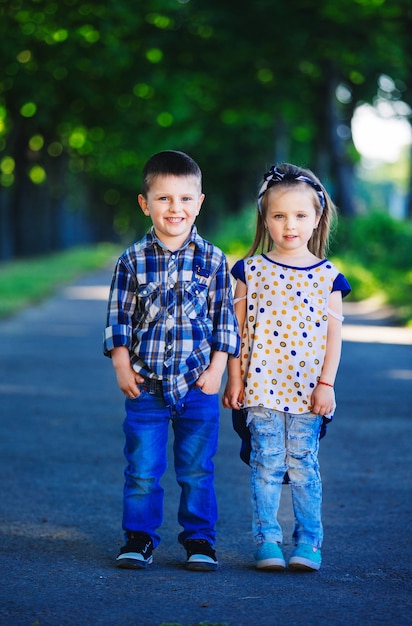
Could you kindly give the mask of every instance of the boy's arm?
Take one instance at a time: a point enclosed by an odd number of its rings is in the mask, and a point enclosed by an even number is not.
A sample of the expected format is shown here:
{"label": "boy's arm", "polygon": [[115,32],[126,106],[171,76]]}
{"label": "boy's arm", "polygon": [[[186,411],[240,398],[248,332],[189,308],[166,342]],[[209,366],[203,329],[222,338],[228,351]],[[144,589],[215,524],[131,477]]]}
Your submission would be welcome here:
{"label": "boy's arm", "polygon": [[140,375],[133,370],[130,361],[129,351],[127,347],[122,346],[111,349],[111,354],[113,366],[115,370],[118,385],[121,390],[126,396],[128,398],[133,399],[139,396],[140,394],[137,384],[143,382],[144,380]]}
{"label": "boy's arm", "polygon": [[208,294],[208,316],[212,324],[212,340],[211,344],[212,354],[216,352],[224,352],[230,355],[238,356],[240,347],[240,341],[236,316],[234,311],[232,291],[229,270],[226,258],[223,256],[219,266],[209,285]]}
{"label": "boy's arm", "polygon": [[228,356],[227,352],[216,351],[212,353],[210,364],[206,370],[201,374],[196,383],[197,387],[201,388],[204,393],[209,394],[215,394],[219,392],[221,385],[222,377],[226,367]]}
{"label": "boy's arm", "polygon": [[109,295],[107,311],[106,327],[104,331],[104,344],[103,349],[106,356],[111,357],[113,349],[119,347],[125,347],[130,348],[132,341],[133,314],[136,306],[136,283],[132,274],[121,257],[117,263],[114,271]]}
{"label": "boy's arm", "polygon": [[209,287],[209,316],[213,324],[212,351],[209,366],[200,376],[195,384],[207,394],[219,393],[223,376],[227,363],[228,355],[238,355],[240,343],[236,317],[234,310],[229,270],[226,258],[223,256],[221,263]]}
{"label": "boy's arm", "polygon": [[[342,321],[329,314],[327,333],[326,352],[319,383],[312,393],[311,404],[311,411],[318,415],[326,415],[333,414],[336,406],[334,388],[333,388],[340,361],[342,340],[341,335]],[[338,316],[342,316],[342,295],[341,291],[335,291],[330,295],[328,307]]]}
{"label": "boy's arm", "polygon": [[[222,400],[225,408],[239,409],[243,402],[244,392],[244,385],[241,374],[240,357],[228,359],[228,379]],[[235,303],[235,311],[238,322],[240,333],[242,336],[246,313],[246,295],[247,291],[246,284],[239,280],[237,280],[234,297]]]}
{"label": "boy's arm", "polygon": [[112,280],[107,311],[107,323],[104,334],[104,355],[111,357],[117,380],[118,386],[127,398],[137,398],[140,392],[136,384],[145,380],[134,371],[131,365],[129,349],[132,339],[132,317],[135,306],[135,285],[132,274],[121,257],[116,264]]}

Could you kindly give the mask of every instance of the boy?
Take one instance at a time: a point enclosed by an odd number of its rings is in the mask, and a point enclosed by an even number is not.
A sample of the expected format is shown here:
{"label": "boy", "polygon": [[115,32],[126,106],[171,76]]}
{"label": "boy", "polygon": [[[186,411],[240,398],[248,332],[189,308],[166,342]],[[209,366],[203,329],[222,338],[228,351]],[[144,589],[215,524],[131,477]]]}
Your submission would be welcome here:
{"label": "boy", "polygon": [[200,237],[194,224],[204,199],[201,186],[202,177],[199,166],[185,153],[165,150],[152,156],[143,168],[143,186],[138,202],[144,214],[152,219],[152,227],[146,236],[123,253],[116,265],[110,291],[104,349],[106,355],[111,356],[119,387],[126,396],[126,417],[124,422],[126,467],[124,488],[123,525],[126,541],[117,558],[117,567],[132,569],[146,568],[152,561],[152,553],[161,540],[157,531],[163,519],[163,490],[159,481],[166,468],[166,452],[169,420],[174,429],[174,457],[176,478],[181,490],[178,520],[183,529],[177,538],[187,551],[186,567],[191,570],[209,571],[217,569],[218,563],[214,549],[217,513],[212,456],[216,453],[219,422],[218,394],[228,355],[239,355],[239,338],[226,259],[221,251]]}

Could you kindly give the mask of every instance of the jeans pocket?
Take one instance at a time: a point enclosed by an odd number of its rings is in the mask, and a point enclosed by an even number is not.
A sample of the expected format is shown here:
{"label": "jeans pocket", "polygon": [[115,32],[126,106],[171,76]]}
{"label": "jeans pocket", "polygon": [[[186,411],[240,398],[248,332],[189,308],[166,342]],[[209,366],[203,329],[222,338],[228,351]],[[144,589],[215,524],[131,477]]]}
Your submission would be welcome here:
{"label": "jeans pocket", "polygon": [[219,394],[216,393],[212,394],[207,394],[209,393],[204,392],[202,388],[195,386],[194,389],[196,391],[202,395],[210,398],[215,396]]}
{"label": "jeans pocket", "polygon": [[126,405],[131,404],[129,405],[134,405],[137,403],[141,402],[148,394],[148,390],[144,383],[137,383],[138,391],[139,389],[139,394],[137,397],[133,398],[127,398],[126,401]]}

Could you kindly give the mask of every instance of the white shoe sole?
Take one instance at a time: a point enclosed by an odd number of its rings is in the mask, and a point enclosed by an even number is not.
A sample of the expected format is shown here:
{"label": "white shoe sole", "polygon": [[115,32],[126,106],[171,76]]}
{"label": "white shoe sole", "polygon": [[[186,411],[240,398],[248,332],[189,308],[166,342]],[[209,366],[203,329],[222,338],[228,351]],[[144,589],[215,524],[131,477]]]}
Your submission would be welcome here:
{"label": "white shoe sole", "polygon": [[290,569],[304,571],[317,571],[321,568],[321,563],[317,563],[309,559],[301,557],[291,557],[288,565]]}
{"label": "white shoe sole", "polygon": [[143,569],[153,562],[153,556],[149,557],[149,559],[145,560],[140,553],[127,552],[119,555],[116,560],[116,565],[118,568],[131,569]]}
{"label": "white shoe sole", "polygon": [[271,571],[282,571],[286,569],[286,564],[284,560],[277,558],[269,558],[256,561],[256,568]]}

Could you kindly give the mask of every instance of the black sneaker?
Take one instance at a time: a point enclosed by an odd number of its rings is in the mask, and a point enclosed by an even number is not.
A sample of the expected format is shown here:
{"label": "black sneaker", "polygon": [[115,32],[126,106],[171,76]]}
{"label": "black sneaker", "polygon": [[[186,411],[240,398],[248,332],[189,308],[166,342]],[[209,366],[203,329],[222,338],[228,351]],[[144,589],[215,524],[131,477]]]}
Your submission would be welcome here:
{"label": "black sneaker", "polygon": [[146,568],[148,564],[151,564],[153,560],[153,542],[150,536],[145,533],[128,531],[126,545],[122,547],[116,561],[116,567],[128,569],[139,569]]}
{"label": "black sneaker", "polygon": [[184,546],[187,552],[186,570],[187,569],[194,571],[213,571],[218,569],[218,563],[215,552],[211,545],[207,540],[197,539],[189,539],[185,542]]}

